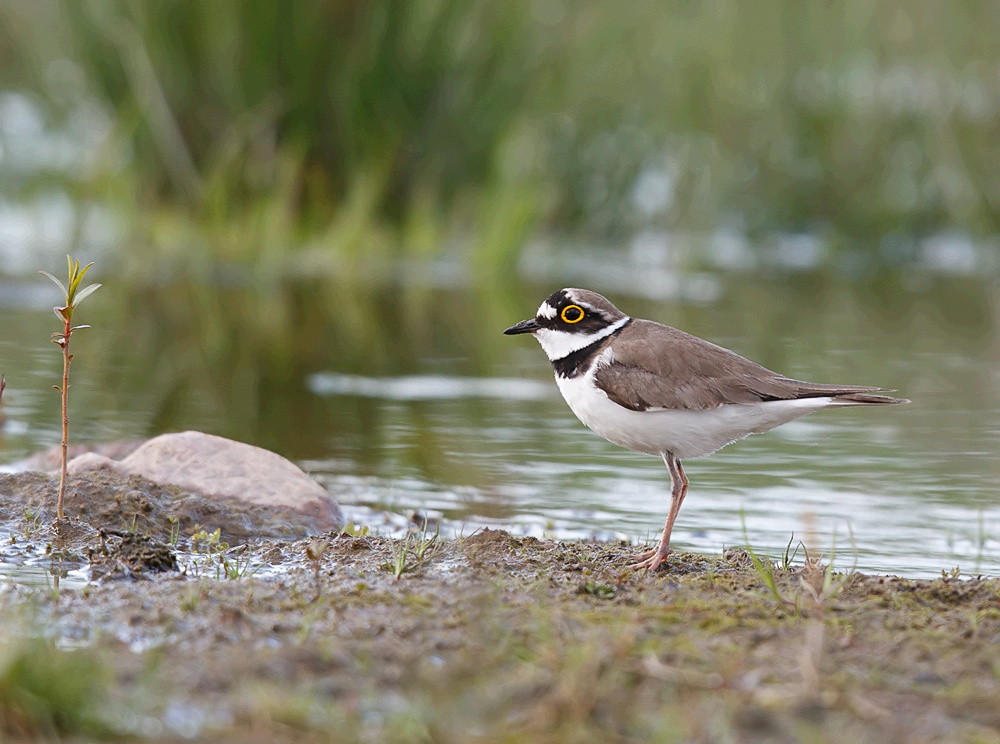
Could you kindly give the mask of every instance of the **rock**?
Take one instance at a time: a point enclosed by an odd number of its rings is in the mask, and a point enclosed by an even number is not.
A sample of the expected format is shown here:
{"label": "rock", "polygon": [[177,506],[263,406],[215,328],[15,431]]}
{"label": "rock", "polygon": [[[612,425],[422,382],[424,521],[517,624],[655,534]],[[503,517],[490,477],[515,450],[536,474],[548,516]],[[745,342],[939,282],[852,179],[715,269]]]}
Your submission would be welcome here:
{"label": "rock", "polygon": [[339,505],[328,492],[293,463],[277,454],[255,446],[195,431],[160,435],[151,439],[120,461],[91,452],[73,459],[68,465],[68,472],[73,475],[97,471],[111,471],[125,475],[136,475],[158,484],[172,486],[216,499],[279,510],[293,511],[307,517],[315,532],[338,529],[344,522]]}
{"label": "rock", "polygon": [[[92,452],[114,460],[121,460],[129,455],[149,440],[125,440],[106,443],[70,444],[68,448],[68,458],[73,459]],[[59,469],[61,461],[61,447],[58,445],[34,454],[22,460],[11,463],[4,469],[15,472],[30,471],[53,471]]]}

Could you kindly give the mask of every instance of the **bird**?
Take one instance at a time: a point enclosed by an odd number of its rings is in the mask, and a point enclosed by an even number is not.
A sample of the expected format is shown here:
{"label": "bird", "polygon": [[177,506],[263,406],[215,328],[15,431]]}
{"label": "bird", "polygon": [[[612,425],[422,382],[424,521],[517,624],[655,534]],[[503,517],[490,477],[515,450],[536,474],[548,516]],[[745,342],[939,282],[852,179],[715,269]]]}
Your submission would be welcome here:
{"label": "bird", "polygon": [[671,479],[670,505],[663,532],[656,547],[632,558],[631,568],[655,571],[669,555],[671,533],[690,484],[680,461],[708,455],[749,435],[764,432],[821,409],[851,406],[879,406],[911,402],[886,394],[896,391],[879,387],[805,382],[776,373],[730,350],[670,326],[628,316],[605,297],[588,289],[564,288],[552,293],[539,307],[535,316],[503,330],[506,335],[533,334],[553,366],[556,383],[569,408],[583,424],[613,444],[662,458]]}

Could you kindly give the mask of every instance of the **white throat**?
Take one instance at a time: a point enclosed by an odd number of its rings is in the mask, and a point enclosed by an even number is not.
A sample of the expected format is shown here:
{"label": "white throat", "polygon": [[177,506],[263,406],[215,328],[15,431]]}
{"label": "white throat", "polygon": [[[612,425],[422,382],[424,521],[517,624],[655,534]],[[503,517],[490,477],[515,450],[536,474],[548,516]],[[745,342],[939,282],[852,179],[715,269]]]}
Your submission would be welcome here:
{"label": "white throat", "polygon": [[625,325],[631,319],[626,316],[596,333],[588,334],[572,333],[559,330],[541,328],[534,335],[551,361],[559,360],[595,342],[612,334]]}

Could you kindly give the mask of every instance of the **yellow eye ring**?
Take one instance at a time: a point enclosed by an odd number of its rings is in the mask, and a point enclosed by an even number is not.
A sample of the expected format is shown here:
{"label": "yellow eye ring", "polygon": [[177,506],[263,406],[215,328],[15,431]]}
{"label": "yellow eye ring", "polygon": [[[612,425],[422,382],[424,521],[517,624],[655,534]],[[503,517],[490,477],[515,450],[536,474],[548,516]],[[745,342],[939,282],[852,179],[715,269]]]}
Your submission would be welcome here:
{"label": "yellow eye ring", "polygon": [[570,324],[576,323],[582,320],[585,314],[581,307],[577,305],[567,305],[561,312],[560,316],[563,321]]}

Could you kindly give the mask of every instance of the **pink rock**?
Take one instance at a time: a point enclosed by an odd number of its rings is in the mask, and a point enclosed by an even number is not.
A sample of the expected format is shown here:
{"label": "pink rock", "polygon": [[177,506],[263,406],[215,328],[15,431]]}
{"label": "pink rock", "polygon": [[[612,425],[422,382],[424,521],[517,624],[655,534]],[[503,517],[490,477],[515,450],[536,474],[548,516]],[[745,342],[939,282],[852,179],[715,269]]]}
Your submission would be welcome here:
{"label": "pink rock", "polygon": [[166,484],[212,497],[278,509],[294,510],[310,517],[318,531],[337,529],[343,525],[343,516],[335,499],[321,486],[297,466],[282,456],[259,447],[196,431],[160,435],[151,439],[120,461],[92,453],[83,454],[68,463],[68,472],[72,474],[103,469],[141,476],[158,484]]}

